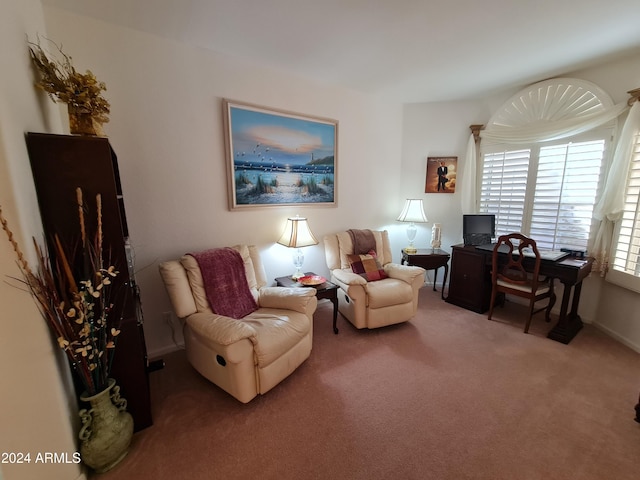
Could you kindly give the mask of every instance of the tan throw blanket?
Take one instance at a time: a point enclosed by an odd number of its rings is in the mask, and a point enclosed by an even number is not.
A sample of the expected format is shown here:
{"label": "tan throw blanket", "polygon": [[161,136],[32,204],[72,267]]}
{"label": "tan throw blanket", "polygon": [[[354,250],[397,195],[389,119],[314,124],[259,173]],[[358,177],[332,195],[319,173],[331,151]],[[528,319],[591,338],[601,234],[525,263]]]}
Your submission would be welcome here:
{"label": "tan throw blanket", "polygon": [[214,313],[238,319],[242,318],[258,309],[257,305],[249,288],[242,258],[239,252],[232,248],[218,248],[191,255],[195,258],[201,271],[205,290],[210,307]]}
{"label": "tan throw blanket", "polygon": [[363,254],[368,254],[371,250],[376,251],[376,243],[375,238],[371,230],[367,229],[362,230],[354,229],[349,229],[348,232],[352,239],[354,249],[353,253],[358,255]]}

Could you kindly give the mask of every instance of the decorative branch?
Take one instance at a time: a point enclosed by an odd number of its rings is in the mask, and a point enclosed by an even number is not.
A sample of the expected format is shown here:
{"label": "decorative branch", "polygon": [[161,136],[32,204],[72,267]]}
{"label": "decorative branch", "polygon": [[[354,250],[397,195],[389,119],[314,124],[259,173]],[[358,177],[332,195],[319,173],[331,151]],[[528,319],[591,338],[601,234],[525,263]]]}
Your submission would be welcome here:
{"label": "decorative branch", "polygon": [[14,237],[13,232],[9,229],[7,220],[5,218],[2,211],[2,207],[0,204],[0,222],[17,257],[19,266],[22,272],[26,272],[30,276],[34,276],[28,264]]}
{"label": "decorative branch", "polygon": [[109,123],[110,105],[101,92],[106,91],[106,84],[97,80],[95,76],[90,70],[86,70],[84,74],[80,73],[74,68],[71,57],[64,53],[60,47],[49,39],[45,39],[56,48],[60,59],[55,58],[47,54],[40,44],[40,37],[37,43],[28,42],[28,48],[33,63],[36,67],[40,74],[40,79],[36,82],[36,86],[45,91],[54,102],[61,101],[81,113],[89,114],[91,118],[100,124]]}
{"label": "decorative branch", "polygon": [[[52,239],[55,252],[54,261],[50,260],[45,250],[33,239],[37,260],[37,269],[31,269],[10,228],[0,205],[0,222],[18,259],[18,265],[23,276],[22,282],[27,286],[41,314],[69,360],[75,373],[89,395],[93,395],[107,387],[119,329],[122,319],[121,312],[113,308],[117,292],[112,291],[112,279],[119,274],[114,265],[103,266],[102,215],[101,195],[96,196],[98,225],[93,242],[84,242],[82,250],[76,255],[75,249],[67,249],[57,234]],[[82,191],[77,191],[80,230],[86,235],[85,226],[84,205],[82,201]],[[74,260],[83,257],[82,273],[74,273]]]}

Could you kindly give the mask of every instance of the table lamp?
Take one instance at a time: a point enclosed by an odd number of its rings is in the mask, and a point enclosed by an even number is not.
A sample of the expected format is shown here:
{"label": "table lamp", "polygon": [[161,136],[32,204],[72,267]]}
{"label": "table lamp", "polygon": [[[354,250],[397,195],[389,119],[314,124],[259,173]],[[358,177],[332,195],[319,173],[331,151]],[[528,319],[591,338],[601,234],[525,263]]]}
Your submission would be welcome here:
{"label": "table lamp", "polygon": [[277,242],[278,243],[287,247],[296,249],[292,255],[294,265],[296,270],[291,277],[295,281],[304,276],[302,269],[304,259],[304,255],[301,247],[315,245],[319,243],[310,230],[307,219],[297,216],[293,218],[288,218],[283,234]]}
{"label": "table lamp", "polygon": [[413,243],[417,233],[417,228],[415,223],[424,223],[428,221],[423,209],[423,203],[422,199],[406,199],[404,207],[397,219],[397,221],[408,222],[410,223],[406,231],[409,242],[409,246],[405,247],[404,252],[411,254],[418,253]]}

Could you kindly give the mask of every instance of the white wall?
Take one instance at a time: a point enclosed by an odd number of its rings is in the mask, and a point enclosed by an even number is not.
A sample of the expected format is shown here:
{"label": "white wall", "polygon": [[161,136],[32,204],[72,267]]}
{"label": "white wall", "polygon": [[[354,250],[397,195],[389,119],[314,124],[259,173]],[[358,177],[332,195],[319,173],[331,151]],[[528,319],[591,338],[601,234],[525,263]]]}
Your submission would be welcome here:
{"label": "white wall", "polygon": [[[406,243],[403,225],[394,221],[406,197],[424,198],[429,223],[419,226],[417,245],[429,245],[431,224],[442,222],[444,248],[461,241],[460,191],[450,195],[424,193],[427,156],[458,156],[459,180],[464,174],[464,154],[471,124],[487,122],[494,111],[516,90],[471,101],[407,105],[403,108],[358,93],[321,84],[161,38],[77,16],[55,9],[45,9],[48,30],[55,41],[62,42],[80,69],[89,68],[107,83],[113,114],[105,129],[119,157],[130,231],[137,256],[138,280],[141,285],[148,347],[152,356],[174,348],[170,327],[162,322],[162,312],[171,310],[157,272],[158,263],[188,251],[243,242],[260,246],[269,278],[289,273],[291,266],[288,250],[274,243],[282,229],[287,215],[306,215],[316,236],[351,227],[389,228],[395,256]],[[339,120],[338,208],[284,207],[230,212],[227,207],[221,99],[225,98]],[[616,102],[626,98],[626,91],[638,85],[637,56],[570,75],[590,80],[604,88]],[[600,278],[586,280],[580,309],[585,321],[607,324],[611,316],[596,315],[600,296]],[[306,268],[326,275],[322,245],[306,249]],[[634,333],[625,331],[617,321],[614,330],[632,343],[639,343]],[[179,328],[174,318],[173,326],[180,342]]]}
{"label": "white wall", "polygon": [[[12,287],[8,277],[20,278],[15,255],[4,233],[0,232],[0,372],[2,394],[0,401],[0,452],[22,452],[31,454],[31,464],[3,463],[0,475],[5,480],[85,478],[78,464],[37,464],[37,454],[46,452],[67,453],[70,457],[76,450],[77,406],[66,363],[60,359],[59,351],[52,340],[31,296],[14,283]],[[4,0],[0,5],[0,69],[3,73],[0,85],[0,204],[14,234],[28,256],[32,253],[30,237],[41,238],[41,226],[24,137],[24,131],[45,129],[53,131],[60,126],[56,116],[35,89],[25,36],[35,38],[36,33],[46,34],[41,6],[38,0]]]}
{"label": "white wall", "polygon": [[[141,287],[148,350],[153,357],[174,347],[170,329],[162,320],[162,313],[171,309],[158,273],[158,263],[191,251],[240,243],[254,243],[261,249],[268,278],[290,274],[293,270],[289,249],[276,244],[288,217],[297,213],[308,218],[313,232],[320,241],[325,234],[348,228],[402,228],[394,219],[402,208],[404,192],[399,190],[402,119],[402,105],[384,103],[366,95],[317,83],[161,38],[73,15],[57,9],[44,9],[50,38],[63,45],[79,70],[90,68],[108,87],[107,96],[112,105],[111,122],[105,125],[105,130],[118,156],[131,239],[136,251],[137,279]],[[339,120],[337,197],[338,207],[282,207],[228,211],[221,101],[224,98]],[[305,269],[328,275],[322,244],[306,248]],[[399,255],[402,244],[393,248]]]}
{"label": "white wall", "polygon": [[[432,223],[442,223],[442,248],[450,251],[450,246],[462,242],[462,220],[460,180],[464,174],[464,157],[470,133],[469,125],[482,122],[486,115],[490,114],[486,102],[476,101],[474,102],[448,102],[424,104],[409,104],[404,107],[402,167],[403,174],[402,189],[407,197],[423,199],[425,214],[429,220],[427,224],[418,225],[419,230],[415,244],[424,248],[430,245]],[[454,193],[425,193],[425,185],[427,165],[427,158],[434,156],[458,156],[458,166],[457,187]]]}
{"label": "white wall", "polygon": [[[131,234],[137,253],[138,277],[143,296],[148,346],[152,355],[174,348],[169,327],[161,322],[162,313],[170,307],[156,270],[159,262],[191,250],[243,242],[255,243],[262,249],[268,276],[275,277],[292,271],[288,251],[274,244],[288,216],[299,213],[308,217],[316,236],[351,227],[389,228],[395,256],[405,244],[404,226],[394,221],[406,197],[424,197],[430,223],[419,227],[417,244],[428,244],[433,221],[443,223],[443,247],[461,241],[459,194],[437,196],[423,194],[427,155],[458,155],[460,175],[464,175],[463,157],[471,123],[484,123],[510,93],[477,101],[405,106],[388,104],[365,95],[320,84],[172,42],[50,9],[45,10],[46,29],[39,0],[4,0],[0,6],[0,69],[4,73],[0,87],[0,204],[23,247],[31,236],[40,236],[39,218],[23,135],[25,131],[63,132],[58,112],[44,95],[35,93],[24,37],[43,33],[63,45],[80,70],[90,68],[107,84],[114,115],[105,128],[119,157]],[[220,99],[227,98],[339,120],[338,208],[281,208],[228,212]],[[76,407],[66,368],[58,368],[59,357],[31,298],[2,281],[0,285],[0,364],[3,395],[0,404],[0,451],[74,452],[75,444]],[[605,283],[595,322],[634,348],[640,346],[639,295]],[[602,86],[617,102],[627,97],[625,91],[640,86],[640,64],[638,56],[574,74]],[[25,465],[1,465],[4,480],[37,478],[66,479],[83,476],[77,465]],[[0,241],[0,270],[3,276],[19,276],[9,242]],[[322,245],[307,249],[306,268],[326,274]],[[588,317],[598,304],[586,289],[582,305]]]}
{"label": "white wall", "polygon": [[[426,160],[428,156],[458,156],[459,178],[465,174],[464,155],[472,124],[485,124],[496,110],[518,90],[513,90],[491,97],[471,101],[405,105],[404,113],[402,168],[403,174],[401,181],[403,192],[424,199],[425,209],[429,222],[419,230],[417,244],[428,245],[430,240],[430,228],[435,221],[442,224],[443,248],[462,242],[462,215],[459,189],[453,194],[423,194],[426,171]],[[633,348],[640,352],[640,315],[631,313],[640,310],[640,295],[602,281],[599,277],[593,275],[584,281],[579,312],[585,322],[593,323]],[[640,86],[640,55],[636,54],[601,66],[564,75],[588,80],[600,86],[617,102],[626,100],[629,96],[626,92]]]}

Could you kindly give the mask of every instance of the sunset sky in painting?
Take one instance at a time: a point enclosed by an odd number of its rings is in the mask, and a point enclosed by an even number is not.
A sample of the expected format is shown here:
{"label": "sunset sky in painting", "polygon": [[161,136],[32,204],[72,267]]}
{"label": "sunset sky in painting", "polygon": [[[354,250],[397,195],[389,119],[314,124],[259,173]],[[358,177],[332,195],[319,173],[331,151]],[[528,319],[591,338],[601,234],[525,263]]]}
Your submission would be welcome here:
{"label": "sunset sky in painting", "polygon": [[230,111],[231,119],[231,132],[234,161],[239,162],[244,160],[281,162],[293,164],[304,164],[310,162],[313,153],[314,160],[334,154],[335,136],[335,130],[334,125],[327,123],[289,116],[268,113],[257,110],[231,107]]}

